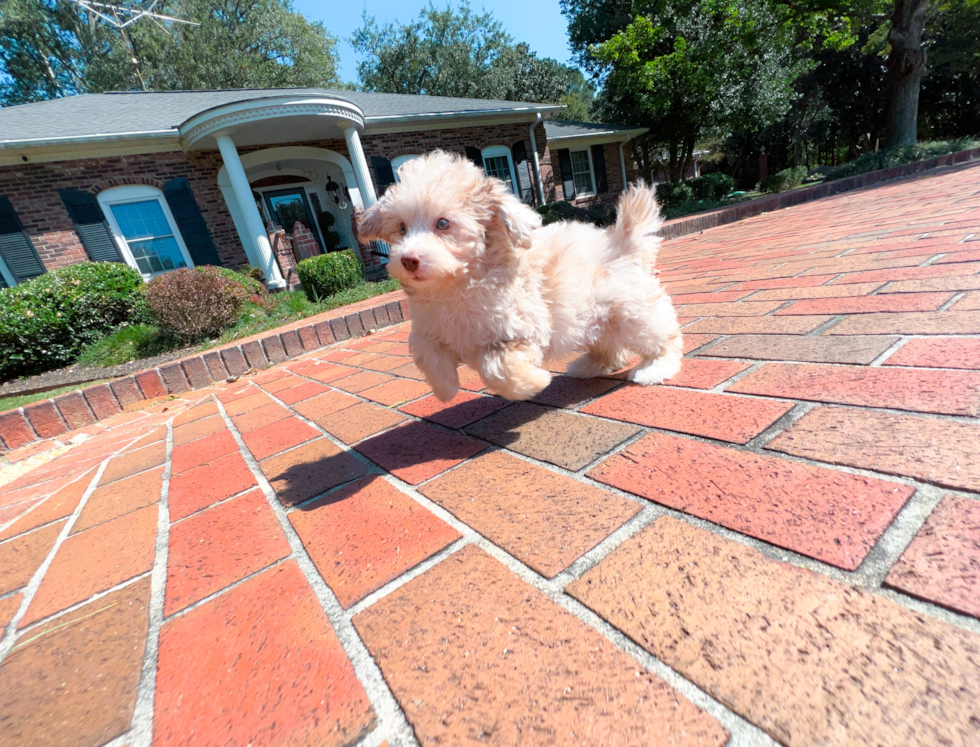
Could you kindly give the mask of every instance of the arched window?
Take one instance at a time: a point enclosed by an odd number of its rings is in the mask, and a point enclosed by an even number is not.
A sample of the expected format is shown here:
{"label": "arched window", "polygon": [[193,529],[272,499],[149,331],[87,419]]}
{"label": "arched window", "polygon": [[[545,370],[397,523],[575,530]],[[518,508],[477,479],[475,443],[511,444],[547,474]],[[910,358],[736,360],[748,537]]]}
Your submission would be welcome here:
{"label": "arched window", "polygon": [[147,280],[160,273],[179,268],[194,266],[162,191],[149,185],[126,185],[105,190],[98,195],[98,200],[107,219],[117,245],[125,261],[140,272]]}
{"label": "arched window", "polygon": [[508,147],[501,145],[485,147],[482,151],[484,168],[487,175],[496,177],[505,182],[511,191],[517,194],[515,172],[511,152]]}
{"label": "arched window", "polygon": [[407,162],[420,157],[420,154],[412,154],[406,155],[399,156],[391,160],[391,165],[396,182],[400,181],[398,173],[400,166]]}

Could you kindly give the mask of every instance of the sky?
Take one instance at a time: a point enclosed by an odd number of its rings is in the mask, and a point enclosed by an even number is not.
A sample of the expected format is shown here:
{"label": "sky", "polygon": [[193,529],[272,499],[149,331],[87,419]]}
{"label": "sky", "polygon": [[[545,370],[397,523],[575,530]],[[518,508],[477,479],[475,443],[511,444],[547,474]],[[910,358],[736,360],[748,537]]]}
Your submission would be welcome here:
{"label": "sky", "polygon": [[[310,19],[321,21],[329,31],[340,40],[339,49],[341,60],[340,74],[344,81],[355,81],[358,57],[347,41],[354,31],[361,26],[361,16],[365,9],[378,20],[379,24],[396,20],[404,23],[418,16],[420,10],[428,5],[428,0],[316,0],[293,0],[294,8]],[[558,0],[498,0],[494,3],[482,3],[477,0],[470,0],[473,11],[490,10],[515,40],[527,42],[539,57],[549,57],[564,63],[571,63],[567,39],[567,24],[560,11]],[[447,4],[446,0],[434,0],[435,7],[442,8]]]}

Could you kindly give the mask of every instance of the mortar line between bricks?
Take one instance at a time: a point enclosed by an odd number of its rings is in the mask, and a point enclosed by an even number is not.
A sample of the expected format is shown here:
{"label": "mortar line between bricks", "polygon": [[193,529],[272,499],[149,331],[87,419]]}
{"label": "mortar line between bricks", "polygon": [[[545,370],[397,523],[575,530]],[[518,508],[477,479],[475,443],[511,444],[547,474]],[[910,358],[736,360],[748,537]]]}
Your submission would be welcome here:
{"label": "mortar line between bricks", "polygon": [[837,315],[833,315],[831,319],[828,320],[814,329],[801,336],[805,337],[819,337],[826,331],[845,319],[850,315],[839,314]]}
{"label": "mortar line between bricks", "polygon": [[863,578],[870,588],[881,588],[885,578],[944,496],[944,491],[934,487],[917,489],[898,513],[858,567],[854,572],[856,576]]}
{"label": "mortar line between bricks", "polygon": [[[86,471],[75,479],[54,491],[44,496],[32,505],[28,510],[4,523],[0,524],[0,534],[4,531],[45,504],[48,499],[57,492],[64,489],[91,474],[94,467],[90,467]],[[65,517],[60,518],[56,518],[35,527],[30,530],[31,532],[48,526],[61,520]],[[15,535],[0,542],[0,544],[8,542],[16,537],[21,535]],[[12,507],[28,501],[11,504]],[[37,484],[42,486],[43,482]],[[1,598],[6,595],[0,595]]]}
{"label": "mortar line between bricks", "polygon": [[101,463],[91,479],[78,504],[61,530],[44,560],[34,573],[23,591],[24,596],[18,609],[8,623],[3,636],[0,640],[0,666],[20,635],[17,630],[17,626],[29,607],[47,571],[64,541],[68,538],[73,527],[91,495],[95,490],[102,475],[111,457],[107,457]]}
{"label": "mortar line between bricks", "polygon": [[917,267],[925,267],[930,266],[936,263],[940,259],[946,256],[949,253],[940,253],[930,257]]}
{"label": "mortar line between bricks", "polygon": [[[467,544],[475,545],[506,567],[510,571],[615,645],[630,656],[641,666],[660,678],[682,695],[714,717],[732,733],[732,740],[728,742],[729,747],[754,747],[758,745],[776,745],[764,733],[716,700],[692,682],[635,644],[608,622],[596,615],[558,588],[550,581],[495,544],[410,485],[389,473],[384,473],[383,478],[402,492],[408,494],[421,505],[461,533]],[[376,593],[375,603],[408,581],[395,585],[398,578]],[[638,515],[652,520],[653,512],[646,514],[642,511]],[[646,524],[634,527],[634,534]],[[610,546],[602,548],[610,552],[615,548]]]}
{"label": "mortar line between bricks", "polygon": [[[906,336],[901,336],[895,341],[889,347],[868,364],[868,367],[876,368],[880,368],[883,362],[887,360],[903,346],[913,338]],[[954,369],[945,369],[948,370],[956,370]]]}
{"label": "mortar line between bricks", "polygon": [[154,710],[160,632],[163,622],[163,609],[165,600],[169,549],[169,489],[172,472],[173,430],[171,417],[167,424],[165,468],[162,477],[161,495],[158,505],[158,523],[154,551],[154,559],[151,575],[151,588],[149,606],[149,622],[143,664],[131,726],[131,747],[152,747]]}
{"label": "mortar line between bricks", "polygon": [[[172,613],[168,616],[164,616],[162,620],[163,624],[167,624],[188,614],[200,607],[224,595],[259,575],[287,562],[292,558],[292,553],[254,571],[222,588]],[[255,486],[251,490],[256,490]]]}
{"label": "mortar line between bricks", "polygon": [[192,513],[172,521],[169,525],[172,527],[189,519],[197,516],[204,511],[208,510],[232,501],[254,490],[254,485],[233,495],[202,507]]}
{"label": "mortar line between bricks", "polygon": [[377,732],[391,743],[392,747],[418,746],[412,728],[369,651],[346,616],[337,598],[318,572],[301,539],[289,520],[286,510],[259,466],[258,462],[247,448],[239,431],[219,400],[218,409],[237,444],[240,453],[257,482],[284,533],[291,550],[289,557],[295,560],[325,613],[375,712],[377,721],[372,733]]}
{"label": "mortar line between bricks", "polygon": [[936,310],[938,312],[946,311],[955,303],[965,296],[966,292],[960,291],[962,292],[957,292],[947,301],[938,307]]}

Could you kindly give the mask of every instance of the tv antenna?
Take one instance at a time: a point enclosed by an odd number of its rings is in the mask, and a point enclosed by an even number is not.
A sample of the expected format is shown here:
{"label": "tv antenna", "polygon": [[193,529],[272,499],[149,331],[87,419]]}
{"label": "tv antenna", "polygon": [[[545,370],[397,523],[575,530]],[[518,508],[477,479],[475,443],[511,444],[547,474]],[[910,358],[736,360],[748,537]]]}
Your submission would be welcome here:
{"label": "tv antenna", "polygon": [[101,19],[118,30],[126,45],[138,79],[143,90],[147,91],[131,39],[126,32],[126,28],[145,17],[170,35],[170,31],[164,23],[175,23],[198,27],[199,23],[153,12],[160,0],[150,0],[144,6],[144,0],[135,0],[125,5],[105,3],[94,0],[70,0],[70,1]]}

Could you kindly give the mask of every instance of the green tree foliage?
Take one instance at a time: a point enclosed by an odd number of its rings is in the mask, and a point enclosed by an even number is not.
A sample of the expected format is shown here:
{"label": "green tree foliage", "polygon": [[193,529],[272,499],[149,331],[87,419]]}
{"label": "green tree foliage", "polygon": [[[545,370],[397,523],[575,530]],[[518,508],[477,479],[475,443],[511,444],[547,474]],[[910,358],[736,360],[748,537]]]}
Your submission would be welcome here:
{"label": "green tree foliage", "polygon": [[64,0],[4,0],[0,7],[0,104],[10,105],[81,93],[111,90],[167,90],[216,88],[309,86],[332,87],[338,85],[336,40],[319,22],[310,22],[293,10],[290,0],[165,0],[156,6],[156,12],[197,22],[199,26],[176,24],[157,25],[148,18],[131,25],[124,32],[107,25],[82,8]]}
{"label": "green tree foliage", "polygon": [[524,43],[517,44],[490,12],[474,13],[467,3],[438,10],[432,3],[409,23],[392,22],[382,25],[365,13],[362,27],[355,32],[350,41],[355,50],[365,56],[358,66],[359,86],[367,91],[556,103],[567,99],[578,107],[575,111],[580,115],[586,112],[591,99],[591,89],[579,71],[548,58],[540,58]]}
{"label": "green tree foliage", "polygon": [[646,171],[663,164],[673,181],[681,178],[692,158],[696,144],[703,139],[766,126],[784,116],[793,101],[793,83],[810,66],[807,58],[797,53],[788,13],[766,0],[638,0],[626,11],[619,0],[563,0],[562,8],[569,20],[571,42],[582,63],[604,82],[601,110],[606,115],[648,126],[652,131],[633,148]]}

